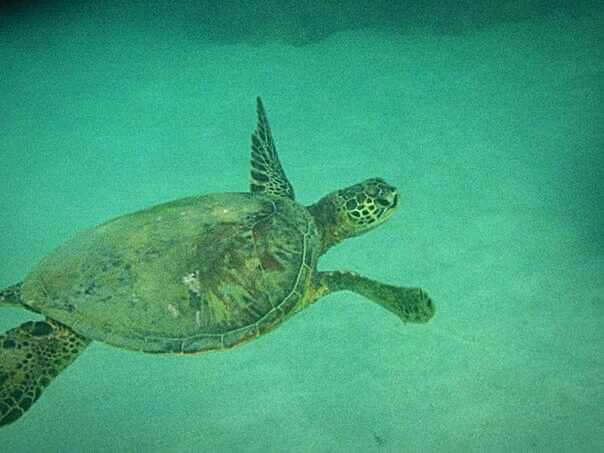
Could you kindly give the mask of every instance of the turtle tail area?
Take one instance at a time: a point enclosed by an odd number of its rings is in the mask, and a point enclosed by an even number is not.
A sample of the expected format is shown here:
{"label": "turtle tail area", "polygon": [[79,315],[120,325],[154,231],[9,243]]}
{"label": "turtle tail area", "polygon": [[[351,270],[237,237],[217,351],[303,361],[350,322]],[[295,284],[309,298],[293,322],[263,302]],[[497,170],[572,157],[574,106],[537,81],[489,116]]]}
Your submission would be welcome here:
{"label": "turtle tail area", "polygon": [[21,298],[20,298],[22,282],[21,282],[1,290],[0,291],[0,307],[4,306],[15,305],[21,305]]}
{"label": "turtle tail area", "polygon": [[45,387],[81,353],[91,341],[77,334],[70,329],[52,320],[43,321],[29,321],[0,335],[0,427],[12,423],[22,416],[39,397]]}

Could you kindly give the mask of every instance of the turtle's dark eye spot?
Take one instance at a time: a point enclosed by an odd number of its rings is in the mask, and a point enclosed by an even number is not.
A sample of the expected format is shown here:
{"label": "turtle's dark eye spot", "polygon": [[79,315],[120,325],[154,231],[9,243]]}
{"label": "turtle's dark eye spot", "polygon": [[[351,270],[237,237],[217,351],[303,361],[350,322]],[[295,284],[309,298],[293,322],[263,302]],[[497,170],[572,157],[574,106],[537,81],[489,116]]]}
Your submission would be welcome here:
{"label": "turtle's dark eye spot", "polygon": [[378,191],[377,187],[373,186],[369,186],[366,190],[366,194],[370,197],[375,197],[378,195]]}
{"label": "turtle's dark eye spot", "polygon": [[387,200],[382,198],[378,198],[376,201],[378,205],[382,206],[383,207],[388,207],[390,206],[390,202]]}

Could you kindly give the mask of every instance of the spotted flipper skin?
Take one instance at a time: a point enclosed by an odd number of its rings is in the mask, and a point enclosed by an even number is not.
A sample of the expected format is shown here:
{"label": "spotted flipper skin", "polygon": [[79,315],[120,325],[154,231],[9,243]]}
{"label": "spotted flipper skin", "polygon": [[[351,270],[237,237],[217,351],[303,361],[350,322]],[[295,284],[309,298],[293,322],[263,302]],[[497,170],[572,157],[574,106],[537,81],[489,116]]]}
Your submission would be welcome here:
{"label": "spotted flipper skin", "polygon": [[0,335],[0,427],[12,423],[21,417],[39,397],[44,389],[58,374],[74,361],[90,342],[63,325],[50,320],[43,321],[29,321]]}
{"label": "spotted flipper skin", "polygon": [[251,182],[250,187],[252,193],[262,193],[286,198],[295,199],[294,190],[286,176],[280,162],[272,136],[266,113],[263,106],[262,100],[259,96],[257,99],[257,126],[252,135],[251,174]]}

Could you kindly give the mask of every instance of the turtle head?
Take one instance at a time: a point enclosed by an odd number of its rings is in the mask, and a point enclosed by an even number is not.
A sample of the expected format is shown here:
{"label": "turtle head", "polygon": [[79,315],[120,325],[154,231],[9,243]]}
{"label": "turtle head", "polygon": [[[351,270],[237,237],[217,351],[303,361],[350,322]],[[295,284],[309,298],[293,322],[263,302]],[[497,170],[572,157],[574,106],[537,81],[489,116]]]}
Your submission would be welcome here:
{"label": "turtle head", "polygon": [[388,184],[381,178],[372,178],[344,189],[337,191],[333,194],[337,216],[338,232],[344,237],[358,236],[380,225],[390,218],[398,206],[399,202],[399,195],[396,188]]}
{"label": "turtle head", "polygon": [[344,239],[362,234],[382,224],[389,219],[399,205],[400,196],[397,189],[380,178],[372,178],[354,185],[331,193],[309,208],[320,230],[324,251]]}

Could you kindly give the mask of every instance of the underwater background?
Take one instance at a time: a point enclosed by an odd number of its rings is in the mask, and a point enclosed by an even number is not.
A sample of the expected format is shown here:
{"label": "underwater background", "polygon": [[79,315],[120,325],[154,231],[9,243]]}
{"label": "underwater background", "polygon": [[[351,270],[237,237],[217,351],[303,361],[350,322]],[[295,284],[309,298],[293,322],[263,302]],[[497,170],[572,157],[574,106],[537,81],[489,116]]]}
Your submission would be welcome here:
{"label": "underwater background", "polygon": [[[331,191],[377,175],[401,189],[402,206],[384,227],[339,245],[320,260],[319,269],[349,269],[388,283],[425,288],[433,298],[438,312],[428,325],[408,325],[359,296],[344,292],[331,295],[269,334],[232,351],[190,357],[145,355],[95,343],[52,383],[24,418],[0,430],[0,452],[602,452],[604,446],[604,8],[599,1],[460,1],[450,7],[439,1],[181,1],[32,1],[2,3],[0,27],[0,287],[19,282],[40,259],[77,232],[124,213],[193,194],[249,190],[249,136],[255,125],[255,96],[263,97],[282,163],[301,203],[309,204]],[[0,310],[0,332],[37,316],[11,307]]]}

